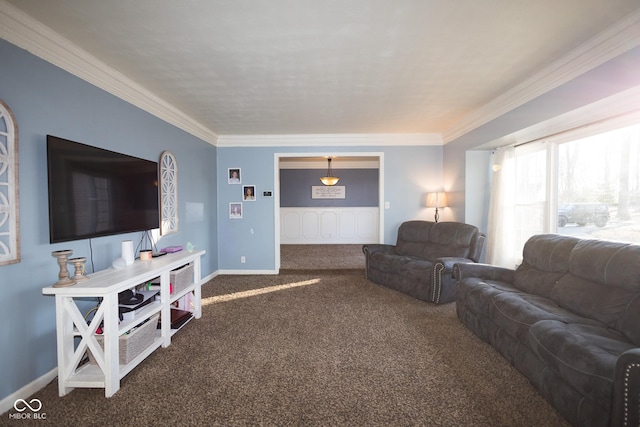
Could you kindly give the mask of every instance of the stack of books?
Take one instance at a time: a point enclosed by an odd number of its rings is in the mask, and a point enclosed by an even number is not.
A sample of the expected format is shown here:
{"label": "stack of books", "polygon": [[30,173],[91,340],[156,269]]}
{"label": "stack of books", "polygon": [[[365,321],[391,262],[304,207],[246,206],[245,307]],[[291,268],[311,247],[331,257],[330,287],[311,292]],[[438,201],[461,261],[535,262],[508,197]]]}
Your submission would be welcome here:
{"label": "stack of books", "polygon": [[[170,311],[171,313],[171,329],[178,329],[194,316],[190,311],[183,310],[176,308],[172,307]],[[158,328],[161,328],[162,316],[158,324]]]}

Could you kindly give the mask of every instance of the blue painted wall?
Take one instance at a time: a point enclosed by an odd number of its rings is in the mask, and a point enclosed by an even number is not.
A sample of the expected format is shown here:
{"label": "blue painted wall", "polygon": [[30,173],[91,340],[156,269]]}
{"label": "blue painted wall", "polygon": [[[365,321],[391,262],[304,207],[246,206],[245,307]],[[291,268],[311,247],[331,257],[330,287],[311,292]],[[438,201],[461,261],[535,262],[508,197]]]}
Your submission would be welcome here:
{"label": "blue painted wall", "polygon": [[[120,242],[126,239],[140,241],[141,232],[51,245],[48,240],[48,207],[46,157],[46,135],[51,134],[72,140],[156,161],[164,150],[170,150],[178,160],[178,171],[180,232],[162,237],[159,247],[192,242],[196,248],[208,251],[203,260],[203,276],[222,270],[258,271],[274,269],[276,259],[274,202],[279,198],[278,173],[273,163],[276,153],[358,152],[383,154],[385,199],[391,208],[384,210],[384,242],[395,243],[398,226],[407,219],[432,219],[433,212],[423,206],[426,192],[442,188],[442,146],[264,147],[216,148],[109,94],[5,41],[0,40],[1,74],[0,97],[13,111],[19,128],[19,165],[20,211],[22,262],[0,267],[0,287],[7,303],[0,312],[0,364],[3,373],[0,382],[0,401],[56,367],[55,314],[53,297],[42,295],[42,289],[57,281],[58,266],[50,252],[62,249],[72,249],[75,256],[92,256],[95,270],[106,269],[120,254]],[[227,184],[227,170],[231,167],[241,167],[243,184],[256,186],[258,196],[254,202],[244,202],[244,219],[229,220],[228,203],[241,201],[241,186]],[[262,191],[272,191],[273,197],[262,197]],[[240,256],[246,256],[246,264],[240,263]]]}
{"label": "blue painted wall", "polygon": [[[19,136],[19,170],[21,263],[0,266],[0,287],[4,301],[0,316],[0,365],[2,372],[0,383],[0,400],[8,396],[56,367],[55,313],[53,297],[42,295],[42,288],[57,282],[58,266],[50,252],[62,249],[72,249],[75,256],[91,256],[89,241],[85,240],[49,245],[46,152],[46,135],[50,134],[147,159],[158,161],[162,151],[169,150],[176,156],[178,164],[178,195],[180,232],[162,237],[158,247],[181,244],[191,241],[196,247],[208,251],[203,260],[203,276],[218,270],[216,227],[217,221],[216,199],[216,148],[30,54],[0,39],[1,76],[0,83],[0,98],[11,108],[17,121]],[[120,255],[121,240],[130,239],[137,243],[141,237],[141,232],[91,239],[93,262],[96,270],[108,268],[113,260]]]}
{"label": "blue painted wall", "polygon": [[[356,147],[317,146],[309,147],[218,147],[218,205],[219,269],[233,271],[242,270],[262,272],[273,271],[276,267],[276,251],[275,242],[276,228],[274,203],[279,198],[277,181],[280,171],[276,170],[274,158],[277,154],[334,153],[382,153],[384,176],[384,201],[389,203],[389,209],[384,210],[384,242],[395,244],[399,225],[406,220],[416,219],[433,220],[434,211],[425,207],[426,193],[442,189],[442,176],[443,146],[396,146]],[[229,202],[242,202],[240,186],[227,183],[227,168],[242,168],[242,185],[256,185],[257,199],[253,202],[243,202],[243,219],[229,219]],[[272,191],[274,197],[262,197],[263,191]],[[444,208],[441,219],[447,220],[448,210]],[[241,263],[241,256],[245,257],[246,263]]]}
{"label": "blue painted wall", "polygon": [[325,175],[326,171],[315,169],[282,169],[280,173],[280,207],[379,207],[378,184],[379,178],[378,169],[335,169],[332,176],[339,176],[340,180],[337,185],[345,187],[345,199],[313,199],[311,186],[322,186],[319,177]]}

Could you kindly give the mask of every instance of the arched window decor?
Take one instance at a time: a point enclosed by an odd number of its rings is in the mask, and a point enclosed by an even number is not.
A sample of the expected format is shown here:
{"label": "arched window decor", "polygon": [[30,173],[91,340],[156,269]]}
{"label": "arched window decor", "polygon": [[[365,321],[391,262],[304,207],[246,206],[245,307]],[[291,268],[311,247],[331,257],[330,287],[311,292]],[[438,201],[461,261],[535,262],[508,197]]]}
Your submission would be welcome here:
{"label": "arched window decor", "polygon": [[4,102],[0,99],[0,266],[20,262],[19,235],[19,211],[18,188],[18,131],[16,122],[12,112]]}
{"label": "arched window decor", "polygon": [[170,151],[165,151],[161,154],[160,161],[160,193],[161,215],[161,235],[178,232],[178,214],[177,191],[178,186],[177,177],[177,164],[175,156]]}

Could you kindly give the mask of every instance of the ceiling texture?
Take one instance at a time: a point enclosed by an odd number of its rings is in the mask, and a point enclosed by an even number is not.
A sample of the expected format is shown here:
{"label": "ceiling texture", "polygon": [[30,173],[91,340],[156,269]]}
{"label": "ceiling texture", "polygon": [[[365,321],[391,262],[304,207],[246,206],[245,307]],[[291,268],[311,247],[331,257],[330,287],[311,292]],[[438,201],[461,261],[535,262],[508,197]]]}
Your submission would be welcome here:
{"label": "ceiling texture", "polygon": [[[503,111],[511,109],[564,82],[557,78],[550,83],[553,69],[598,45],[604,39],[640,22],[639,0],[205,0],[0,0],[0,9],[5,9],[0,35],[46,59],[165,119],[198,131],[192,132],[210,141],[224,135],[433,134],[444,144]],[[615,55],[639,45],[636,39],[618,46]],[[26,28],[38,34],[25,43],[25,37],[14,35]],[[600,62],[609,59],[600,53]],[[586,67],[600,65],[596,60]]]}

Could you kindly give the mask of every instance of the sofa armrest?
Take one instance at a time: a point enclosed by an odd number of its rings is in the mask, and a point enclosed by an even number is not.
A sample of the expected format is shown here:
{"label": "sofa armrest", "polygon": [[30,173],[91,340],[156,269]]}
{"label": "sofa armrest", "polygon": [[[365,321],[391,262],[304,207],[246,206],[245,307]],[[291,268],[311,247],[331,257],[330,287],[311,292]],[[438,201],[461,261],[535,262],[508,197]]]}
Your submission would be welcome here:
{"label": "sofa armrest", "polygon": [[460,257],[441,257],[436,259],[433,265],[432,274],[433,276],[431,280],[432,284],[431,289],[430,301],[436,303],[445,303],[453,301],[455,298],[455,280],[453,274],[453,269],[455,265],[463,263],[473,263],[471,259]]}
{"label": "sofa armrest", "polygon": [[395,246],[391,245],[383,244],[366,244],[362,246],[362,250],[365,256],[365,276],[368,280],[370,272],[370,260],[371,256],[377,253],[388,254],[395,254]]}
{"label": "sofa armrest", "polygon": [[375,253],[380,253],[391,254],[395,253],[395,246],[386,244],[367,244],[362,246],[362,250],[365,255],[369,256]]}
{"label": "sofa armrest", "polygon": [[434,264],[434,269],[436,265],[440,265],[443,272],[453,272],[453,267],[454,269],[455,264],[471,263],[475,262],[471,259],[460,257],[442,257],[438,258]]}
{"label": "sofa armrest", "polygon": [[611,421],[611,426],[635,426],[640,425],[640,348],[634,348],[623,353],[618,359],[615,369],[612,412]]}
{"label": "sofa armrest", "polygon": [[453,269],[453,274],[457,281],[463,280],[465,278],[474,277],[486,280],[494,280],[509,283],[513,283],[515,270],[488,264],[476,263],[457,263]]}

